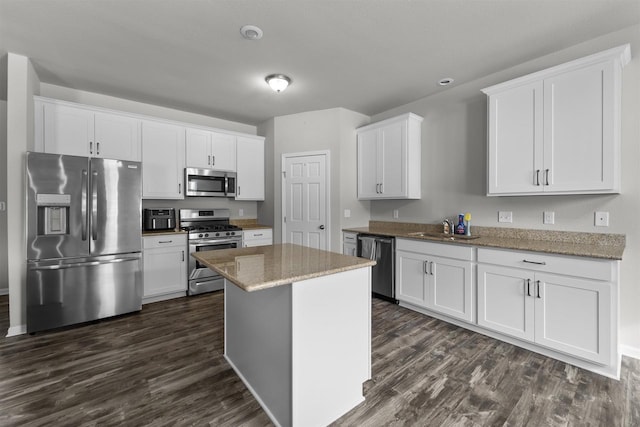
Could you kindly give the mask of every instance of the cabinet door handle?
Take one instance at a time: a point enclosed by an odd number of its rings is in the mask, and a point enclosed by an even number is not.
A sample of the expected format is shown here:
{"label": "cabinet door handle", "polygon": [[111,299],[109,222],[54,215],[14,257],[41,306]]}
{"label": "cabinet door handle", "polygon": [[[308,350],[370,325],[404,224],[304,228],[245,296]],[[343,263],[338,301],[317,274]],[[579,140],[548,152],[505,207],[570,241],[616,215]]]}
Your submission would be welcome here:
{"label": "cabinet door handle", "polygon": [[90,148],[90,154],[93,154],[93,142],[91,141],[89,142]]}
{"label": "cabinet door handle", "polygon": [[530,279],[526,279],[527,292],[527,296],[531,296],[530,289],[530,284],[531,280]]}
{"label": "cabinet door handle", "polygon": [[208,155],[208,165],[211,165],[211,157],[212,156]]}
{"label": "cabinet door handle", "polygon": [[182,262],[186,261],[185,260],[185,254],[183,249],[182,254]]}
{"label": "cabinet door handle", "polygon": [[178,193],[181,194],[181,183],[179,183],[178,186],[179,186],[179,190]]}
{"label": "cabinet door handle", "polygon": [[536,282],[537,298],[541,299],[540,292],[540,280],[537,280]]}
{"label": "cabinet door handle", "polygon": [[379,184],[376,184],[376,193],[379,194]]}
{"label": "cabinet door handle", "polygon": [[96,154],[99,155],[100,153],[100,144],[98,141],[96,144]]}
{"label": "cabinet door handle", "polygon": [[545,181],[546,181],[545,185],[548,186],[549,186],[549,169],[546,169],[545,172]]}
{"label": "cabinet door handle", "polygon": [[380,183],[380,194],[383,194],[383,183]]}
{"label": "cabinet door handle", "polygon": [[214,166],[215,164],[215,155],[210,156],[212,157],[212,161],[211,165]]}
{"label": "cabinet door handle", "polygon": [[526,263],[540,265],[546,265],[546,262],[540,262],[532,261],[525,259],[523,259],[523,262]]}
{"label": "cabinet door handle", "polygon": [[241,192],[241,188],[239,185],[238,188],[237,195],[240,196]]}
{"label": "cabinet door handle", "polygon": [[434,276],[435,264],[434,262],[430,262],[430,274]]}
{"label": "cabinet door handle", "polygon": [[429,274],[428,267],[428,261],[424,260],[426,261],[423,261],[424,272],[425,274]]}
{"label": "cabinet door handle", "polygon": [[540,171],[538,168],[536,171],[536,184],[534,185],[539,186],[540,186],[539,175]]}

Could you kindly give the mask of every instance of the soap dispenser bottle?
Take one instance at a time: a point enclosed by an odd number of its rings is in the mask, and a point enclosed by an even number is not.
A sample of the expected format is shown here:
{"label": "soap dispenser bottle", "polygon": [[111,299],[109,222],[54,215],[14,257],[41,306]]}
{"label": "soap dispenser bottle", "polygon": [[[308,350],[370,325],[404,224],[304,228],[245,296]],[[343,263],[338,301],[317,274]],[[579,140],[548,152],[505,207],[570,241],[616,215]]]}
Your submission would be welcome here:
{"label": "soap dispenser bottle", "polygon": [[455,230],[455,234],[462,235],[466,234],[465,233],[464,216],[464,214],[459,214],[458,219],[458,223]]}

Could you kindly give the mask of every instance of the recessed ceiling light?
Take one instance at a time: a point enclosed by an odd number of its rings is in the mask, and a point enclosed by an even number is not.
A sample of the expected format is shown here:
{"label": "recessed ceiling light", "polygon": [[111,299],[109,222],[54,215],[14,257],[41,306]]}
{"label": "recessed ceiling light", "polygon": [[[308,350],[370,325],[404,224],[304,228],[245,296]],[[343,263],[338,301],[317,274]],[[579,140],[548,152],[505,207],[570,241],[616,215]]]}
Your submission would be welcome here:
{"label": "recessed ceiling light", "polygon": [[241,26],[240,32],[245,39],[252,40],[256,40],[261,39],[263,35],[263,31],[258,27],[253,25],[246,25],[242,27]]}
{"label": "recessed ceiling light", "polygon": [[273,74],[266,77],[265,80],[273,90],[279,93],[280,92],[286,89],[291,82],[291,80],[288,76],[281,74]]}
{"label": "recessed ceiling light", "polygon": [[438,84],[441,86],[446,86],[454,82],[454,79],[449,77],[447,78],[443,78],[438,81]]}

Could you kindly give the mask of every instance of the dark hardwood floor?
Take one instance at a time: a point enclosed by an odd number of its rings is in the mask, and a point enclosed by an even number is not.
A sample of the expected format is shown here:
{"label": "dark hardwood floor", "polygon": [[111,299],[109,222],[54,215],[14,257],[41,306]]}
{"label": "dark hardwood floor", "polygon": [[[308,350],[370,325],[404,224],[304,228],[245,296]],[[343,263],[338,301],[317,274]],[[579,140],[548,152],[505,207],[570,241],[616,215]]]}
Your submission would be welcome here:
{"label": "dark hardwood floor", "polygon": [[[0,338],[0,426],[154,425],[268,426],[272,423],[223,358],[223,301],[221,293],[145,305],[142,312],[77,327],[9,338]],[[624,357],[621,381],[615,381],[378,300],[373,301],[373,379],[365,384],[366,401],[337,421],[335,426],[640,426],[640,361]],[[0,296],[0,333],[5,336],[8,325],[8,301]]]}

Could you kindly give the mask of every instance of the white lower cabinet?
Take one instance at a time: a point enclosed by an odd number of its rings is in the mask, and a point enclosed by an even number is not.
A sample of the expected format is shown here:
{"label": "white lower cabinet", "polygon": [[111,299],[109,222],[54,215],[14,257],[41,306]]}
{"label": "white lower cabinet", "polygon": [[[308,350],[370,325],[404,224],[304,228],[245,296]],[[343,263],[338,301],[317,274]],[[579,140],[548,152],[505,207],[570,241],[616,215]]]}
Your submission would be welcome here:
{"label": "white lower cabinet", "polygon": [[151,302],[185,295],[187,288],[187,234],[170,234],[154,236],[143,236],[143,258],[144,284],[143,303]]}
{"label": "white lower cabinet", "polygon": [[343,232],[343,255],[357,256],[357,233]]}
{"label": "white lower cabinet", "polygon": [[473,266],[473,249],[469,247],[411,240],[396,239],[396,297],[399,301],[468,322],[474,322],[475,292]]}
{"label": "white lower cabinet", "polygon": [[[613,338],[617,334],[612,328],[617,306],[616,290],[613,281],[617,276],[617,270],[614,266],[615,262],[545,255],[480,248],[478,252],[478,325],[488,329],[593,362],[607,366],[614,361],[612,356]],[[483,261],[499,264],[484,264]]]}
{"label": "white lower cabinet", "polygon": [[273,236],[271,227],[266,229],[244,230],[243,233],[243,247],[268,246],[273,244]]}

